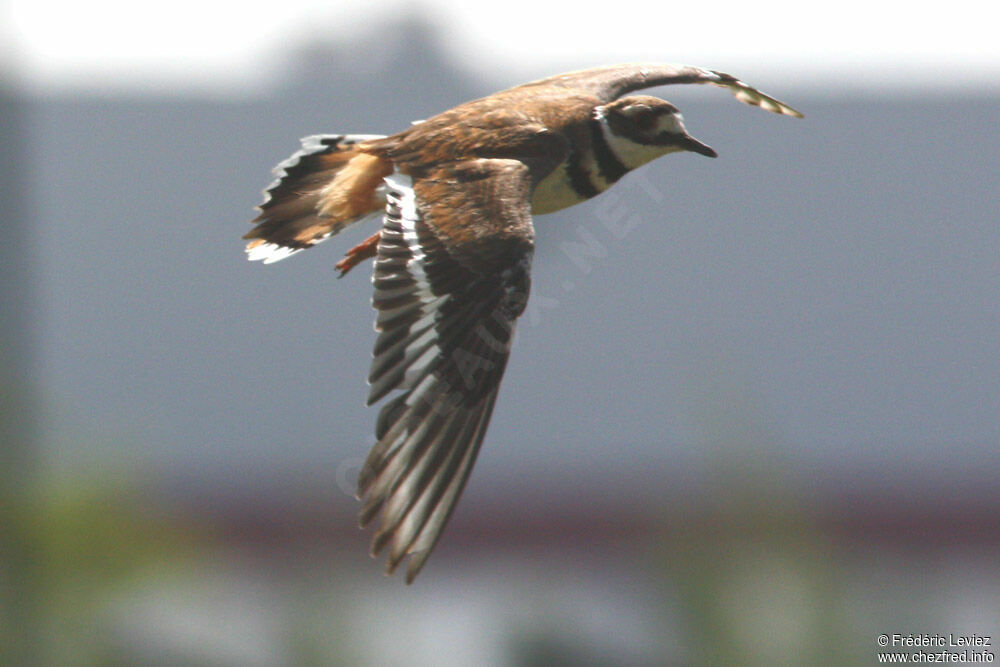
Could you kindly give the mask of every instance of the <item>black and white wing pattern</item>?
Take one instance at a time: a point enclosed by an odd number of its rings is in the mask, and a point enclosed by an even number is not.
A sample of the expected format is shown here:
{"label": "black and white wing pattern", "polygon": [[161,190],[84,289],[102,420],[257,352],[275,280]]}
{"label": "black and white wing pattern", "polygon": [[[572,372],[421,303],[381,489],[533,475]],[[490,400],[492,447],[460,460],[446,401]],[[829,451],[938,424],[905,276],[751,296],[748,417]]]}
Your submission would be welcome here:
{"label": "black and white wing pattern", "polygon": [[406,583],[413,581],[437,541],[465,485],[486,431],[513,340],[515,321],[524,310],[529,292],[533,233],[530,216],[530,179],[526,165],[515,160],[480,159],[446,164],[415,178],[398,173],[387,178],[387,209],[377,251],[373,279],[377,337],[370,377],[369,405],[389,396],[379,412],[375,443],[358,479],[358,495],[364,502],[359,521],[364,527],[380,515],[371,549],[373,557],[388,547],[387,572],[391,574],[408,555]]}

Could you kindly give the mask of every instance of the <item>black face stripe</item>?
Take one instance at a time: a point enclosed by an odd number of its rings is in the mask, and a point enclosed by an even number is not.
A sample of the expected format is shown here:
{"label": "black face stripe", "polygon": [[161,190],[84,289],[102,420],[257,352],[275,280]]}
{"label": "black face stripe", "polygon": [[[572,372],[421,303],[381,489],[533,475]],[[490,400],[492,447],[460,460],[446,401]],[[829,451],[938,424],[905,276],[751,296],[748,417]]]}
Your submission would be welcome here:
{"label": "black face stripe", "polygon": [[581,197],[587,199],[597,195],[601,192],[593,183],[590,172],[584,164],[583,157],[579,151],[574,150],[569,153],[567,158],[566,171],[571,186],[576,193]]}
{"label": "black face stripe", "polygon": [[629,170],[620,160],[608,143],[603,131],[602,122],[594,118],[590,123],[591,144],[600,174],[608,183],[614,183],[626,174]]}

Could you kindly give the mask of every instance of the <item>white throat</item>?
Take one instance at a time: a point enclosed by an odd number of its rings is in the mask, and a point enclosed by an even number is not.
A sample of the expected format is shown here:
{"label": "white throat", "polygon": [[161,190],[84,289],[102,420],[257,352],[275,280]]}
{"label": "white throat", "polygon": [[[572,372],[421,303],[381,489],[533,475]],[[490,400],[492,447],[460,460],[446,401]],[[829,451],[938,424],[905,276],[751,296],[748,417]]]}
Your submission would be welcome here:
{"label": "white throat", "polygon": [[[615,134],[608,123],[602,108],[597,108],[595,115],[600,124],[603,136],[608,146],[621,162],[630,170],[634,169],[666,154],[680,151],[680,147],[639,143],[625,136]],[[658,117],[655,133],[666,131],[672,134],[686,134],[682,118],[677,114],[671,114]]]}

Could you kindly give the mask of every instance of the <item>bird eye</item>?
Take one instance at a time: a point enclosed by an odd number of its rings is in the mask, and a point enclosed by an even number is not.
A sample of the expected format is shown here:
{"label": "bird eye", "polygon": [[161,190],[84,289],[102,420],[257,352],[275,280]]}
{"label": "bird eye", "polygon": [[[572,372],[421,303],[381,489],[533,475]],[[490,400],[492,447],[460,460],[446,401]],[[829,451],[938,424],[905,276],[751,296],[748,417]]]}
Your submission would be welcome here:
{"label": "bird eye", "polygon": [[649,106],[642,105],[634,107],[630,115],[635,128],[644,132],[653,129],[656,123],[656,114]]}

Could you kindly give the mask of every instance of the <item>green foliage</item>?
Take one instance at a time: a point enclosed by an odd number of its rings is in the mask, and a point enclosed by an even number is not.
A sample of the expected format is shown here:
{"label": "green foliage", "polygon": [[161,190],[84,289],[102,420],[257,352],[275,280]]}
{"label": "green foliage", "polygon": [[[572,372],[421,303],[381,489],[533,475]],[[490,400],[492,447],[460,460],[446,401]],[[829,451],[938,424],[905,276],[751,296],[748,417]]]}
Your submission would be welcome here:
{"label": "green foliage", "polygon": [[39,485],[29,496],[3,504],[0,519],[5,530],[5,543],[20,552],[19,563],[12,576],[19,579],[5,581],[4,599],[10,603],[5,612],[13,621],[6,626],[17,629],[0,635],[7,652],[15,656],[33,655],[43,664],[71,665],[104,663],[108,649],[108,610],[120,594],[138,581],[154,576],[196,555],[199,531],[174,519],[155,514],[152,506],[145,502],[137,484],[122,479],[106,480],[63,479]]}

